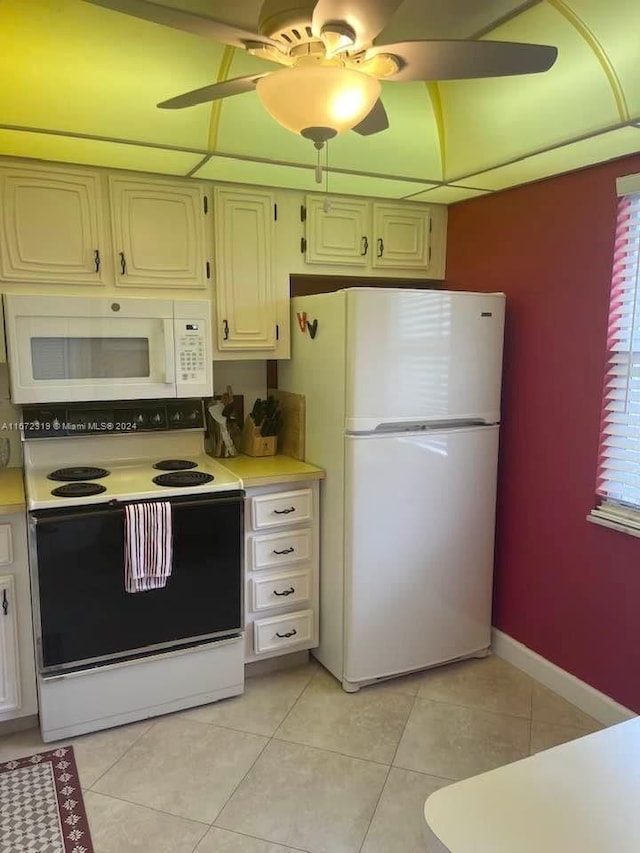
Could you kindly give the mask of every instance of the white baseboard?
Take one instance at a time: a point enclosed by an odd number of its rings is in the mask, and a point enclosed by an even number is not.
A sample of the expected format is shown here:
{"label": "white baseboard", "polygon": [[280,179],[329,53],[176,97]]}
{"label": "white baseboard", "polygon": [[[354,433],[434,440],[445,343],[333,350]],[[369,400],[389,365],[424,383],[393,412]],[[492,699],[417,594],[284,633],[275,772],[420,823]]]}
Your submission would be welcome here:
{"label": "white baseboard", "polygon": [[587,714],[607,726],[622,722],[637,717],[636,713],[618,703],[611,698],[541,656],[503,632],[492,628],[492,652],[502,658],[537,680],[549,689],[558,694]]}

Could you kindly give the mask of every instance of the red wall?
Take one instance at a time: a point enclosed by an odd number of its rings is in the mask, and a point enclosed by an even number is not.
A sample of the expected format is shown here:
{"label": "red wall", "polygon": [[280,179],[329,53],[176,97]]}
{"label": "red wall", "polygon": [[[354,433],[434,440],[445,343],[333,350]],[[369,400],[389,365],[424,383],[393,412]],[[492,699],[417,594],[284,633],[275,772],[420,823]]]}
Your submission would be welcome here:
{"label": "red wall", "polygon": [[593,506],[606,329],[616,207],[615,177],[640,171],[640,154],[596,167],[454,205],[449,211],[447,285],[452,289],[506,292],[507,310],[494,613],[495,627],[632,709],[640,713],[640,539],[588,523],[584,518]]}

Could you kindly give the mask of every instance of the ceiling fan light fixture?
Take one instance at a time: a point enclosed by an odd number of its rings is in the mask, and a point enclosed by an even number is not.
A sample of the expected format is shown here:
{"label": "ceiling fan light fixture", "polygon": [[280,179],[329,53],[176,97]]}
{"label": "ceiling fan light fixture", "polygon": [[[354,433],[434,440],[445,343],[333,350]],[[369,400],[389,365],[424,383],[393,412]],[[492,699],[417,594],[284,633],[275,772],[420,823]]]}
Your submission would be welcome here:
{"label": "ceiling fan light fixture", "polygon": [[261,78],[257,84],[257,93],[265,108],[275,120],[288,130],[299,134],[308,129],[324,129],[339,134],[352,129],[367,116],[380,96],[381,85],[378,80],[362,72],[340,67],[315,65],[282,69]]}

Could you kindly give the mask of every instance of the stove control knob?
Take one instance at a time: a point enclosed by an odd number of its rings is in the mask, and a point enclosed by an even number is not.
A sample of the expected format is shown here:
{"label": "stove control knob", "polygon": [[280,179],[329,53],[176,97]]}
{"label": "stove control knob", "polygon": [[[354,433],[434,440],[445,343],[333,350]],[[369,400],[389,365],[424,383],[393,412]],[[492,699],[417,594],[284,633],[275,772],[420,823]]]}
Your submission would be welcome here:
{"label": "stove control knob", "polygon": [[184,418],[184,413],[178,410],[171,414],[171,420],[172,422],[177,424],[182,422]]}
{"label": "stove control knob", "polygon": [[162,423],[162,417],[160,413],[154,413],[151,417],[150,421],[154,424],[158,424]]}
{"label": "stove control knob", "polygon": [[145,415],[142,413],[138,413],[138,414],[134,416],[134,422],[138,425],[143,425],[146,421]]}
{"label": "stove control knob", "polygon": [[195,409],[191,411],[190,411],[188,415],[188,420],[192,422],[196,422],[200,420],[200,414],[199,410]]}

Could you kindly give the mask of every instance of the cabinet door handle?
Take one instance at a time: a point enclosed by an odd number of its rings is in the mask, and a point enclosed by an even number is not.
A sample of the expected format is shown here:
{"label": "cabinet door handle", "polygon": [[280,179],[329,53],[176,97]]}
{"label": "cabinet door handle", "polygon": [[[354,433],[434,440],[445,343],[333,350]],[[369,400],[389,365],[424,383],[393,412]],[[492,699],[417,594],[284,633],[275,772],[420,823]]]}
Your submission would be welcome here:
{"label": "cabinet door handle", "polygon": [[125,256],[123,252],[120,252],[119,254],[121,269],[121,274],[124,275],[126,274],[126,261]]}
{"label": "cabinet door handle", "polygon": [[368,239],[365,235],[362,238],[362,247],[361,254],[362,256],[366,256],[368,252],[369,242],[368,244]]}
{"label": "cabinet door handle", "polygon": [[295,512],[295,507],[291,507],[286,509],[280,510],[274,510],[274,514],[279,514],[277,515],[284,514],[289,514],[293,512]]}
{"label": "cabinet door handle", "polygon": [[5,617],[8,613],[9,607],[9,602],[8,602],[6,589],[3,589],[2,596],[2,610]]}
{"label": "cabinet door handle", "polygon": [[297,633],[296,629],[292,629],[291,631],[283,634],[276,632],[276,636],[280,638],[289,638],[296,635]]}
{"label": "cabinet door handle", "polygon": [[99,274],[101,262],[100,254],[98,249],[96,249],[95,251],[94,249],[94,254],[95,272]]}
{"label": "cabinet door handle", "polygon": [[290,547],[280,551],[273,549],[272,553],[276,555],[284,555],[289,554],[294,552],[294,547]]}
{"label": "cabinet door handle", "polygon": [[275,590],[273,590],[273,594],[277,596],[288,596],[291,594],[295,593],[295,589],[294,587],[290,587],[290,588],[281,592],[279,592]]}
{"label": "cabinet door handle", "polygon": [[229,327],[227,319],[223,320],[223,338],[225,341],[229,339]]}
{"label": "cabinet door handle", "polygon": [[384,251],[384,243],[383,238],[378,238],[377,242],[378,246],[377,257],[379,258],[383,257]]}

